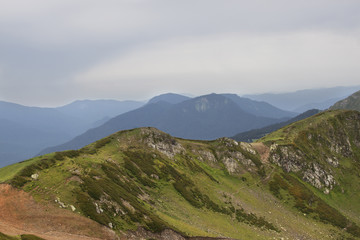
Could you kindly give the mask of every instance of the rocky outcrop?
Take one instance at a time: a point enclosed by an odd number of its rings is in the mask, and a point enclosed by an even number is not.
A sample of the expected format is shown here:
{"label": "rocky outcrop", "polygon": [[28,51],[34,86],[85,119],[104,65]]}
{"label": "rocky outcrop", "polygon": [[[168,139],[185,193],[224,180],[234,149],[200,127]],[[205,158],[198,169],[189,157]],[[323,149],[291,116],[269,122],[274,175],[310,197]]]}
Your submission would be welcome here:
{"label": "rocky outcrop", "polygon": [[216,150],[216,154],[224,165],[230,174],[234,174],[243,172],[244,170],[251,171],[255,171],[256,166],[252,158],[255,158],[257,153],[250,144],[244,143],[240,143],[232,139],[228,138],[222,138],[218,140],[222,143],[224,148],[220,148]]}
{"label": "rocky outcrop", "polygon": [[198,155],[199,155],[199,160],[204,161],[202,162],[209,161],[212,163],[216,163],[217,161],[217,160],[214,154],[209,150],[197,150],[193,149],[192,152]]}
{"label": "rocky outcrop", "polygon": [[280,166],[287,172],[297,172],[304,168],[304,155],[301,151],[297,150],[294,150],[294,148],[290,146],[279,146],[275,144],[270,147],[270,151],[271,161],[279,166]]}
{"label": "rocky outcrop", "polygon": [[294,123],[275,132],[263,138],[263,142],[270,145],[270,155],[269,160],[282,168],[287,172],[295,172],[304,180],[319,189],[323,189],[325,193],[329,193],[334,186],[341,183],[341,179],[335,179],[335,168],[346,168],[345,162],[357,162],[360,149],[360,112],[354,111],[338,110],[340,111],[326,111],[297,123]]}
{"label": "rocky outcrop", "polygon": [[246,170],[251,171],[255,171],[256,166],[251,158],[257,156],[257,153],[251,145],[247,143],[239,142],[229,138],[224,138],[217,139],[215,145],[212,149],[208,148],[192,148],[191,152],[196,155],[199,160],[207,163],[214,167],[220,168],[219,167],[225,166],[226,170],[231,174],[237,174],[242,173]]}
{"label": "rocky outcrop", "polygon": [[[323,166],[320,163],[307,161],[307,157],[305,153],[298,149],[292,146],[280,146],[274,143],[270,148],[270,161],[283,168],[284,171],[288,172],[292,172],[299,173],[305,181],[309,183],[315,187],[319,189],[323,189],[327,192],[335,186],[336,182],[331,172],[331,168]],[[331,166],[338,166],[338,161],[327,157],[327,161],[331,161]]]}
{"label": "rocky outcrop", "polygon": [[179,154],[185,151],[185,150],[181,144],[174,138],[167,134],[161,131],[154,128],[141,128],[141,133],[144,137],[144,142],[150,147],[166,155],[167,157],[172,158],[177,154]]}
{"label": "rocky outcrop", "polygon": [[244,168],[244,167],[248,170],[252,170],[255,166],[254,162],[250,159],[245,157],[241,152],[229,152],[221,159],[227,169],[228,172],[231,173],[236,173],[241,172]]}
{"label": "rocky outcrop", "polygon": [[308,168],[304,171],[303,175],[303,179],[311,184],[317,188],[320,189],[324,188],[324,187],[328,189],[332,189],[336,183],[335,179],[334,179],[333,175],[324,170],[324,168],[317,163],[311,163]]}
{"label": "rocky outcrop", "polygon": [[36,173],[35,173],[31,175],[31,177],[33,180],[37,180],[39,177],[40,176]]}

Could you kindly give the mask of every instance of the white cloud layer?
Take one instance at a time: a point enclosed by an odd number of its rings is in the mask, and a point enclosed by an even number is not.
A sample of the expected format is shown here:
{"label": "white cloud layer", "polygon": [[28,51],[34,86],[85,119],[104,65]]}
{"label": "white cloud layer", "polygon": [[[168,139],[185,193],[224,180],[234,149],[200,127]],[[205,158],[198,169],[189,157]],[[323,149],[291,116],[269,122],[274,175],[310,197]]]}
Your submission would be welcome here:
{"label": "white cloud layer", "polygon": [[271,35],[247,35],[235,34],[178,39],[150,44],[94,66],[75,77],[76,82],[82,86],[98,90],[99,85],[103,91],[124,87],[130,92],[145,92],[149,90],[156,91],[157,87],[173,90],[179,89],[186,92],[202,93],[208,91],[234,91],[238,93],[253,92],[295,90],[299,88],[319,87],[336,84],[350,85],[358,83],[360,74],[358,63],[360,59],[360,44],[354,37],[336,35],[330,32],[316,32],[309,31]]}
{"label": "white cloud layer", "polygon": [[197,94],[213,92],[224,92],[245,93],[271,91],[286,91],[304,88],[359,84],[360,40],[360,0],[312,0],[300,1],[278,0],[185,0],[181,1],[169,0],[31,0],[0,0],[0,64],[2,71],[0,78],[0,99],[32,105],[58,105],[80,98],[124,98],[142,99],[164,91],[185,92]]}

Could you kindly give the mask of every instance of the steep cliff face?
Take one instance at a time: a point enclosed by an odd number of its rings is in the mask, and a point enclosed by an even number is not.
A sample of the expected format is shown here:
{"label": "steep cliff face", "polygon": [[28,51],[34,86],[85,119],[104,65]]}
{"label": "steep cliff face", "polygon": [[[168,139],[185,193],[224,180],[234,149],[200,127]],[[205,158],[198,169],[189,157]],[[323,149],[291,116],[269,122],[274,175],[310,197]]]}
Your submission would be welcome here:
{"label": "steep cliff face", "polygon": [[267,136],[260,140],[270,146],[270,161],[281,167],[287,172],[294,172],[300,175],[302,179],[319,189],[322,189],[325,193],[329,193],[336,185],[340,185],[343,183],[337,173],[341,170],[345,171],[347,165],[350,163],[352,167],[357,169],[359,165],[360,153],[360,113],[355,111],[327,111],[319,114],[313,117],[297,122]]}

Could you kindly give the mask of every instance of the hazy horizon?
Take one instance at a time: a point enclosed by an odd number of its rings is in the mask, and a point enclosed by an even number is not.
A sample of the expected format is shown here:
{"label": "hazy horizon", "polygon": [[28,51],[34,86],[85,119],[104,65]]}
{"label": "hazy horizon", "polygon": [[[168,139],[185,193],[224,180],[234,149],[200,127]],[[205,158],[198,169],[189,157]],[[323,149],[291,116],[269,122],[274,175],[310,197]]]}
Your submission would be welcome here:
{"label": "hazy horizon", "polygon": [[[360,91],[360,85],[352,85],[350,86],[338,86],[326,88],[300,89],[293,91],[269,92],[251,93],[239,94],[232,92],[210,92],[198,95],[193,94],[189,93],[165,92],[150,96],[147,98],[132,99],[112,98],[82,98],[76,99],[76,98],[68,102],[66,102],[56,105],[58,104],[52,105],[47,105],[45,101],[45,103],[40,103],[40,105],[29,105],[25,103],[17,102],[5,101],[7,100],[0,99],[0,101],[12,103],[30,107],[55,108],[65,106],[78,101],[95,101],[99,100],[110,101],[114,100],[117,101],[134,101],[146,103],[147,102],[154,97],[161,95],[170,93],[173,94],[177,94],[185,96],[192,98],[215,93],[216,94],[237,94],[238,96],[248,98],[248,95],[252,96],[268,94],[275,94],[273,95],[280,94],[288,94],[311,90],[321,90],[328,89],[345,88],[350,87],[359,88],[358,90]],[[345,93],[344,97],[348,96]]]}
{"label": "hazy horizon", "polygon": [[165,92],[186,93],[197,96],[214,92],[221,93],[228,92],[240,95],[273,92],[291,92],[304,89],[359,85],[360,70],[360,2],[356,0],[335,1],[323,0],[306,1],[266,0],[244,1],[196,0],[188,1],[142,0],[102,1],[64,0],[0,1],[0,100],[31,106],[61,106],[79,99],[145,100]]}

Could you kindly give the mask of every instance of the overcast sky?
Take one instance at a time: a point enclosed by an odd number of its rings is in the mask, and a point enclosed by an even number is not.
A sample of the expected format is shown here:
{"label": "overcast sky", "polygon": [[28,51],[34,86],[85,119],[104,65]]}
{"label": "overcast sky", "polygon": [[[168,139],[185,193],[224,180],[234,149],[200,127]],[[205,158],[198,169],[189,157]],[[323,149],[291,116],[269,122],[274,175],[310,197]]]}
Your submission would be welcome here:
{"label": "overcast sky", "polygon": [[0,100],[39,106],[56,106],[68,103],[76,99],[124,99],[143,100],[163,92],[189,93],[195,95],[211,93],[232,92],[240,95],[252,93],[293,91],[308,88],[360,85],[360,0],[306,0],[300,1],[276,0],[97,0],[0,0]]}

